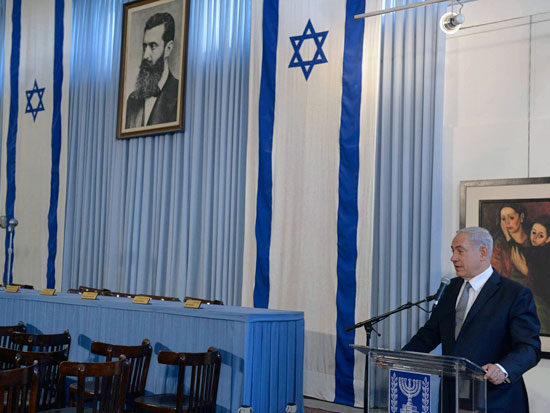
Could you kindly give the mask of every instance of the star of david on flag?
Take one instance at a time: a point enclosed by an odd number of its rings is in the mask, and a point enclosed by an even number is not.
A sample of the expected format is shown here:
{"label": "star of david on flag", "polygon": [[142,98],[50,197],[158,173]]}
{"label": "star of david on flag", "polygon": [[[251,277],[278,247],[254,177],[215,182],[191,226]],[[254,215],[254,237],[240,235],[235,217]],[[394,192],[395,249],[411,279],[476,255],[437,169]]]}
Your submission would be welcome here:
{"label": "star of david on flag", "polygon": [[[302,35],[292,36],[289,38],[293,48],[294,52],[288,67],[291,68],[300,66],[307,82],[314,66],[318,64],[327,63],[328,61],[322,48],[329,31],[316,32],[312,24],[309,18]],[[304,61],[302,56],[300,50],[305,41],[310,39],[313,40],[316,46],[316,50],[312,59]]]}
{"label": "star of david on flag", "polygon": [[[44,110],[43,99],[42,99],[44,94],[45,88],[39,88],[35,78],[33,89],[25,91],[27,99],[27,101],[25,113],[31,113],[33,117],[33,121],[36,121],[37,113]],[[38,101],[36,106],[33,106],[33,96],[36,94],[38,97]]]}

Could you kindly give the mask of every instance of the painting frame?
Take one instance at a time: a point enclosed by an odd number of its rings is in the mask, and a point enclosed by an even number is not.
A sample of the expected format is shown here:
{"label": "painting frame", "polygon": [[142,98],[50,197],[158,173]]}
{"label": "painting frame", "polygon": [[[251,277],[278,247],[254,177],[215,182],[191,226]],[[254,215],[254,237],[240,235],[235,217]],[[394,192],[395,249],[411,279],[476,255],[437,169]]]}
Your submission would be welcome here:
{"label": "painting frame", "polygon": [[184,125],[185,81],[187,70],[187,49],[189,26],[189,0],[139,0],[124,4],[123,15],[121,58],[118,104],[118,122],[117,139],[124,139],[145,136],[151,136],[174,132],[183,131]]}
{"label": "painting frame", "polygon": [[[506,204],[513,202],[521,203],[534,203],[538,201],[543,202],[544,211],[548,208],[546,204],[550,197],[550,177],[541,177],[537,178],[524,178],[481,180],[460,181],[460,227],[463,228],[467,226],[478,226],[483,219],[482,214],[482,206],[487,205],[491,202]],[[544,334],[541,333],[542,357],[550,359],[550,333]]]}

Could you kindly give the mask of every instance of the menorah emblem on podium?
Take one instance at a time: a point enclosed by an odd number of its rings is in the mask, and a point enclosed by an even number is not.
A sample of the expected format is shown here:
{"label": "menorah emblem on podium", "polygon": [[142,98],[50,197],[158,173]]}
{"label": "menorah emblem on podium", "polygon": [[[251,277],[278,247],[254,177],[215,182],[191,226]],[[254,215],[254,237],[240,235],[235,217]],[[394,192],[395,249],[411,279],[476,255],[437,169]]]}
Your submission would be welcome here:
{"label": "menorah emblem on podium", "polygon": [[398,383],[401,391],[407,398],[407,403],[401,406],[400,413],[418,413],[417,409],[412,403],[412,399],[417,396],[420,392],[422,388],[422,384],[421,380],[400,377]]}

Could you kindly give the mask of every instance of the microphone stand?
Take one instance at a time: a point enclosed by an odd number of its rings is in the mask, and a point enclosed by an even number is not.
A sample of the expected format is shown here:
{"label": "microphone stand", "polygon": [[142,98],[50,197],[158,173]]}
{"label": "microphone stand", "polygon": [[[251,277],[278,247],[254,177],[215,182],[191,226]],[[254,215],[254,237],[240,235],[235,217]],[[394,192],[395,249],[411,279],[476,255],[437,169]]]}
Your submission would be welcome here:
{"label": "microphone stand", "polygon": [[[408,309],[414,306],[417,306],[424,311],[428,311],[419,306],[419,305],[425,302],[429,302],[435,299],[436,295],[432,295],[414,303],[408,302],[400,306],[393,310],[385,313],[360,322],[345,329],[346,332],[362,327],[364,327],[366,334],[366,346],[370,347],[370,340],[372,331],[375,331],[380,337],[380,334],[372,327],[376,324],[392,315]],[[364,411],[367,412],[368,390],[368,386],[369,372],[368,363],[366,363],[364,377]]]}
{"label": "microphone stand", "polygon": [[6,216],[0,216],[0,228],[7,229],[9,238],[9,242],[8,246],[7,255],[8,255],[7,260],[6,286],[11,284],[10,276],[12,272],[14,256],[14,248],[13,241],[15,233],[15,228],[18,224],[18,220],[13,217],[8,220]]}

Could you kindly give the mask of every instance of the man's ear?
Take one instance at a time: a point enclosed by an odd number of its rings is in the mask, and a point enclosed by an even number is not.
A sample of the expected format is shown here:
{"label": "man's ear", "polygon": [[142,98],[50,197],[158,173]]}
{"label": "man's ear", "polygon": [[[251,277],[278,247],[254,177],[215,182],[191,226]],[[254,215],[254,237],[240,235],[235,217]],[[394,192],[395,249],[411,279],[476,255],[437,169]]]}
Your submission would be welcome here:
{"label": "man's ear", "polygon": [[488,248],[485,246],[480,246],[480,250],[481,258],[483,261],[487,260],[488,256]]}
{"label": "man's ear", "polygon": [[174,44],[174,41],[172,40],[166,43],[164,53],[165,59],[169,57],[173,48]]}

